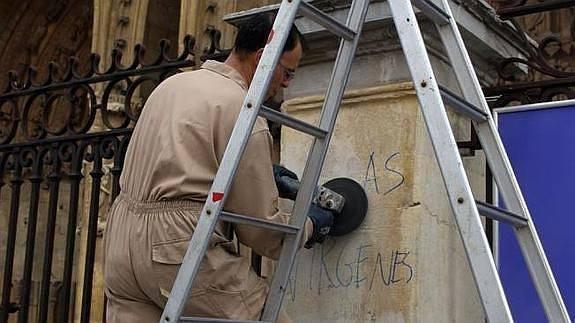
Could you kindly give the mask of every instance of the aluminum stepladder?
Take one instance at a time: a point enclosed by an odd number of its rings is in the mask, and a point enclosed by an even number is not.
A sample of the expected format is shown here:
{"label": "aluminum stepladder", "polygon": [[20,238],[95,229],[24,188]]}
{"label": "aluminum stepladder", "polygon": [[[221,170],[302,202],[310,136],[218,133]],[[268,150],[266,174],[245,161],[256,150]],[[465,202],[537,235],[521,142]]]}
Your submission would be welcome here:
{"label": "aluminum stepladder", "polygon": [[[504,148],[451,10],[448,0],[413,0],[413,4],[435,24],[456,75],[463,98],[438,85],[426,49],[411,1],[406,0],[387,0],[400,40],[414,84],[423,115],[448,194],[449,199],[485,313],[490,322],[512,322],[513,320],[482,225],[479,214],[512,225],[543,307],[550,322],[571,322],[562,298]],[[444,102],[470,118],[483,148],[486,158],[508,210],[505,210],[474,200],[470,187],[446,113]]]}
{"label": "aluminum stepladder", "polygon": [[[273,35],[264,49],[263,53],[233,130],[220,165],[197,224],[193,235],[160,320],[161,323],[182,322],[239,322],[235,320],[193,317],[181,317],[182,312],[215,226],[218,220],[251,225],[286,233],[277,267],[266,302],[260,322],[275,322],[278,316],[291,269],[299,247],[308,211],[321,171],[337,115],[369,4],[369,0],[354,0],[351,6],[346,24],[342,24],[303,0],[283,0],[279,8],[273,27]],[[258,219],[245,215],[234,214],[223,211],[223,205],[247,142],[258,115],[315,137],[308,158],[292,214],[291,224],[282,224]],[[332,73],[318,126],[314,126],[262,106],[273,73],[294,20],[298,12],[321,25],[341,39],[338,53]]]}

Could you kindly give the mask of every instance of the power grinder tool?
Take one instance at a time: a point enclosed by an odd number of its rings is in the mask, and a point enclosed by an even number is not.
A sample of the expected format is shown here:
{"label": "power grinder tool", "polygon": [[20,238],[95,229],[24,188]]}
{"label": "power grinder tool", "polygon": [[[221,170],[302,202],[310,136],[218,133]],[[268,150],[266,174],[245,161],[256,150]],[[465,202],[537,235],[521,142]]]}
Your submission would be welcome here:
{"label": "power grinder tool", "polygon": [[[359,227],[363,221],[368,211],[368,201],[367,196],[362,186],[354,180],[349,178],[342,177],[332,179],[321,185],[316,188],[312,202],[317,205],[334,213],[334,223],[328,235],[335,236],[339,236],[344,235],[353,231]],[[284,175],[282,178],[294,191],[298,191],[300,182]]]}

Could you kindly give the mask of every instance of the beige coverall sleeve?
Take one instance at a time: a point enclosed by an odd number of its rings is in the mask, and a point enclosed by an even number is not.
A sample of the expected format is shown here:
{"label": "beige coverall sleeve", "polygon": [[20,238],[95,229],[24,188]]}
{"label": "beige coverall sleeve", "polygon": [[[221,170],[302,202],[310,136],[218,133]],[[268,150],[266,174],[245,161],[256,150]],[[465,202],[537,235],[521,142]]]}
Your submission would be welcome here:
{"label": "beige coverall sleeve", "polygon": [[[278,206],[278,193],[273,174],[271,157],[272,139],[269,130],[257,130],[250,137],[227,200],[225,209],[231,212],[281,223],[289,223],[290,215],[279,211]],[[247,225],[235,225],[235,231],[238,237],[239,241],[251,248],[257,253],[266,257],[277,259],[281,250],[284,233]],[[311,221],[307,219],[303,239],[304,243],[311,234],[313,227]]]}

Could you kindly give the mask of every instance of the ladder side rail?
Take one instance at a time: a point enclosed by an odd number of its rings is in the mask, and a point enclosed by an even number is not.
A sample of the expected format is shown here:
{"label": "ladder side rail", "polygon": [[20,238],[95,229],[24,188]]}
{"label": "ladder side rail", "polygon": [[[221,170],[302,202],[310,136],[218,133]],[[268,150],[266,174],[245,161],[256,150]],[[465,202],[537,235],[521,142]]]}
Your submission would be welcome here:
{"label": "ladder side rail", "polygon": [[450,202],[475,282],[479,292],[485,312],[490,322],[509,322],[513,321],[493,259],[489,251],[489,247],[465,171],[446,112],[417,21],[410,2],[403,0],[388,0],[396,27],[420,103],[421,109],[443,178]]}
{"label": "ladder side rail", "polygon": [[465,98],[472,104],[483,109],[488,116],[488,120],[484,122],[472,121],[486,156],[487,161],[508,209],[512,212],[524,217],[528,222],[527,226],[514,226],[514,230],[533,281],[548,318],[552,322],[571,322],[568,313],[535,227],[518,183],[489,108],[486,101],[461,35],[459,31],[447,0],[442,0],[444,8],[453,21],[449,24],[437,27],[453,67],[457,71],[455,75]]}
{"label": "ladder side rail", "polygon": [[[302,177],[300,187],[293,210],[292,223],[301,228],[305,223],[314,191],[316,187],[334,127],[338,111],[349,76],[351,67],[369,4],[369,0],[355,0],[349,13],[346,25],[357,33],[353,41],[341,40],[337,56],[323,106],[319,124],[320,129],[329,129],[325,138],[318,138],[314,139]],[[276,322],[280,310],[288,280],[303,234],[303,229],[298,234],[286,237],[270,289],[267,300],[261,320]]]}
{"label": "ladder side rail", "polygon": [[[224,203],[242,155],[264,99],[275,67],[278,61],[294,20],[300,0],[284,0],[273,25],[274,34],[271,40],[265,47],[257,69],[242,106],[220,165],[209,192],[193,235],[175,280],[167,303],[164,309],[160,322],[170,323],[180,319],[183,308],[192,286],[195,277],[198,271]],[[221,199],[216,199],[214,193],[221,194]]]}
{"label": "ladder side rail", "polygon": [[[496,126],[489,108],[486,102],[478,79],[460,33],[457,27],[449,5],[446,0],[442,0],[442,5],[451,18],[452,22],[446,25],[436,27],[439,33],[453,68],[456,69],[455,75],[464,97],[469,103],[483,110],[487,117],[487,122],[474,123],[478,136],[486,142],[481,142],[486,154],[493,174],[504,198],[509,211],[528,218],[528,211],[517,181],[512,170],[512,168],[502,143],[497,133]],[[495,134],[488,136],[480,136],[480,134]]]}

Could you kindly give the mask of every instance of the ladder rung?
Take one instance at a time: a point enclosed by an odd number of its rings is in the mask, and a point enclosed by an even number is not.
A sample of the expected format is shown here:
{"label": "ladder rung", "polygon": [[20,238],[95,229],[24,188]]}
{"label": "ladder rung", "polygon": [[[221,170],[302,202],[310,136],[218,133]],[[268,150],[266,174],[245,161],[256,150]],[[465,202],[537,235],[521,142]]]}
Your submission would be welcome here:
{"label": "ladder rung", "polygon": [[357,33],[350,29],[346,26],[305,1],[301,1],[299,9],[302,15],[319,24],[334,34],[347,40],[353,40],[356,34]]}
{"label": "ladder rung", "polygon": [[477,122],[485,121],[489,120],[487,114],[477,107],[473,105],[464,99],[448,89],[440,85],[438,85],[442,96],[445,103],[450,106],[457,109],[457,110],[471,119]]}
{"label": "ladder rung", "polygon": [[477,207],[480,214],[482,215],[498,221],[507,223],[517,227],[522,227],[528,225],[528,220],[523,217],[508,211],[484,202],[476,201]]}
{"label": "ladder rung", "polygon": [[220,217],[221,220],[234,223],[250,225],[267,229],[283,232],[287,234],[296,234],[299,230],[298,226],[294,226],[287,224],[283,224],[275,222],[264,220],[258,218],[242,215],[224,211],[222,211]]}
{"label": "ladder rung", "polygon": [[193,317],[181,317],[179,321],[180,322],[195,322],[202,323],[200,322],[213,323],[265,323],[267,322],[261,321],[239,320],[224,319],[218,318],[213,318]]}
{"label": "ladder rung", "polygon": [[[334,34],[347,40],[352,40],[357,33],[346,26],[320,10],[305,1],[301,1],[300,7],[298,8],[300,13],[315,22],[322,26]],[[281,5],[278,4],[252,9],[237,13],[226,15],[223,20],[236,26],[241,22],[255,14],[265,12],[270,12],[277,11]]]}
{"label": "ladder rung", "polygon": [[316,126],[311,125],[300,120],[292,117],[285,114],[264,106],[261,106],[259,115],[269,120],[289,127],[294,129],[319,138],[325,138],[328,132]]}
{"label": "ladder rung", "polygon": [[432,2],[432,0],[411,0],[419,10],[435,23],[439,25],[444,25],[449,24],[450,16],[443,10]]}
{"label": "ladder rung", "polygon": [[239,25],[255,15],[258,14],[273,12],[277,12],[281,4],[273,4],[265,6],[262,7],[254,8],[243,11],[228,14],[223,16],[222,20],[236,27],[239,27]]}

